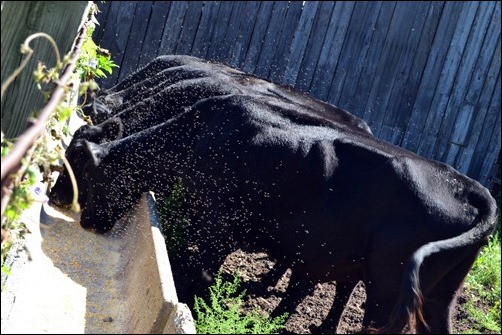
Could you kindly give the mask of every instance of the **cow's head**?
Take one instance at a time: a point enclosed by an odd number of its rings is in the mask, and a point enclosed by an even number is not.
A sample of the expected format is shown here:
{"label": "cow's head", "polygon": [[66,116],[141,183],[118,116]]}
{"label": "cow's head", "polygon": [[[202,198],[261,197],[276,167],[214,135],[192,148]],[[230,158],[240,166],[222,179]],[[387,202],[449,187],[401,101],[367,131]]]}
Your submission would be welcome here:
{"label": "cow's head", "polygon": [[[65,156],[72,169],[76,182],[78,190],[78,202],[82,208],[85,204],[85,200],[87,196],[87,188],[83,174],[84,167],[87,162],[87,156],[83,144],[84,140],[96,143],[103,143],[122,138],[123,134],[123,126],[121,120],[117,118],[112,118],[96,126],[85,125],[81,127],[76,131],[70,144],[66,150]],[[50,200],[58,206],[69,206],[73,200],[73,189],[69,171],[64,167],[50,193]]]}
{"label": "cow's head", "polygon": [[[87,187],[87,199],[86,204],[81,214],[80,223],[83,228],[98,233],[104,233],[112,229],[115,223],[131,208],[140,200],[141,194],[132,177],[133,174],[128,172],[126,167],[122,164],[109,156],[110,149],[106,146],[82,140],[83,156],[85,163],[83,174]],[[120,155],[113,157],[120,157]]]}
{"label": "cow's head", "polygon": [[109,108],[102,102],[98,99],[94,99],[93,101],[83,106],[82,109],[83,114],[90,117],[90,118],[94,124],[98,124],[103,122],[109,118],[112,114],[112,110]]}

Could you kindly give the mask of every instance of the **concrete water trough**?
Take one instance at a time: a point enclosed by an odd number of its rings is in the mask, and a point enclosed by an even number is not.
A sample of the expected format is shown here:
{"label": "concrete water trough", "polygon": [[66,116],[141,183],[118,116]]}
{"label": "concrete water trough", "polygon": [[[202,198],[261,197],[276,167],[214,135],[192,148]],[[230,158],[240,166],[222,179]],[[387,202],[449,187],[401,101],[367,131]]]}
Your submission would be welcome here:
{"label": "concrete water trough", "polygon": [[11,274],[2,278],[1,334],[82,333],[118,334],[122,333],[196,333],[191,313],[186,305],[178,301],[164,239],[158,227],[154,202],[150,194],[145,194],[138,205],[119,221],[109,233],[100,235],[82,229],[79,224],[79,214],[53,206],[48,203],[38,203],[23,214],[30,233],[23,242],[24,247],[14,246],[6,262],[11,264]]}

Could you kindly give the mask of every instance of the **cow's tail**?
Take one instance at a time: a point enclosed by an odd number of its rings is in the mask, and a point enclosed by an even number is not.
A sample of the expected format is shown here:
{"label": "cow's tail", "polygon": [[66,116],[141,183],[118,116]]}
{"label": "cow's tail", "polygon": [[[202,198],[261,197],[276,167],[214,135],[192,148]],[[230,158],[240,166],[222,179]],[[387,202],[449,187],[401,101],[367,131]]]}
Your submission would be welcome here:
{"label": "cow's tail", "polygon": [[[420,281],[420,268],[426,258],[438,253],[459,251],[468,247],[479,246],[478,251],[486,244],[495,227],[497,208],[495,200],[489,194],[487,189],[484,196],[476,192],[471,198],[471,202],[479,211],[474,224],[471,229],[453,238],[431,242],[426,244],[415,251],[408,262],[405,272],[404,280],[400,298],[389,319],[389,323],[381,329],[367,329],[366,331],[370,333],[387,334],[394,334],[401,333],[405,327],[411,330],[418,324],[422,324],[424,327],[428,328],[423,312],[424,296],[423,298]],[[444,272],[437,276],[440,277],[445,275],[452,269],[446,265],[443,269],[437,269]]]}

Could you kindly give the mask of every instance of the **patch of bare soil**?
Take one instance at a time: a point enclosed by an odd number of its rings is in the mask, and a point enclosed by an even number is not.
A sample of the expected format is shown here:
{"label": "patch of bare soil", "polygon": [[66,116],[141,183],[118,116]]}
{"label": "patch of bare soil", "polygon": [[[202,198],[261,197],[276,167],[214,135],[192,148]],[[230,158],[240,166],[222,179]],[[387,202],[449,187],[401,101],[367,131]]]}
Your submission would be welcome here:
{"label": "patch of bare soil", "polygon": [[[328,282],[316,285],[313,293],[305,297],[297,307],[295,313],[291,315],[286,324],[285,329],[286,333],[308,334],[313,333],[333,333],[346,334],[355,333],[361,330],[366,296],[364,286],[361,281],[355,288],[336,329],[332,328],[325,330],[318,328],[326,316],[332,305],[336,290],[336,282]],[[290,274],[288,269],[274,286],[264,284],[262,280],[265,276],[274,266],[274,262],[264,253],[257,253],[247,252],[239,249],[228,256],[220,269],[231,277],[237,272],[241,279],[241,287],[246,290],[246,308],[252,309],[258,306],[263,310],[270,312],[277,306],[284,294],[287,287]],[[466,299],[463,292],[459,298],[453,317],[453,332],[458,333],[472,327],[472,322],[461,305]]]}

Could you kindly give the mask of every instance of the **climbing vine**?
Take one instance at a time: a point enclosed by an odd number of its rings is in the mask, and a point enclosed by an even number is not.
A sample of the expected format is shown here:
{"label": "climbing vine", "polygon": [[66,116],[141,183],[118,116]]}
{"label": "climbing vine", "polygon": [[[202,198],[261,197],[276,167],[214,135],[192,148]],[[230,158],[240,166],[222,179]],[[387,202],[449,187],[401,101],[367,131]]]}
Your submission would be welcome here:
{"label": "climbing vine", "polygon": [[[34,81],[46,99],[46,106],[39,112],[38,119],[33,118],[33,124],[40,126],[41,118],[44,123],[41,132],[23,154],[20,162],[16,164],[14,159],[9,160],[8,164],[12,171],[3,171],[4,159],[12,158],[17,145],[23,135],[16,141],[5,138],[2,131],[1,139],[2,175],[1,260],[3,272],[8,274],[9,270],[4,264],[5,258],[13,243],[24,236],[28,231],[22,219],[22,213],[37,200],[43,200],[45,196],[36,186],[39,181],[50,183],[52,171],[62,170],[61,160],[70,170],[69,164],[65,164],[64,151],[61,140],[69,135],[68,128],[68,119],[74,112],[81,115],[80,106],[85,103],[87,92],[98,88],[94,78],[100,78],[112,73],[113,68],[118,67],[112,60],[109,52],[95,44],[92,37],[97,22],[95,16],[98,12],[97,4],[92,4],[89,8],[87,20],[84,24],[73,49],[62,60],[56,44],[48,34],[38,33],[29,36],[21,46],[21,53],[26,55],[21,64],[7,79],[1,86],[2,96],[8,86],[24,68],[33,52],[29,45],[31,41],[37,38],[45,38],[50,42],[54,50],[56,63],[52,68],[40,62],[33,73]],[[56,91],[62,89],[62,98],[54,102]],[[78,106],[74,106],[75,95],[84,102]],[[75,198],[72,207],[74,211],[79,211],[78,203]],[[52,107],[47,118],[43,118],[44,112],[48,107]],[[72,83],[78,82],[78,90],[72,89]],[[76,184],[74,185],[76,195]]]}

